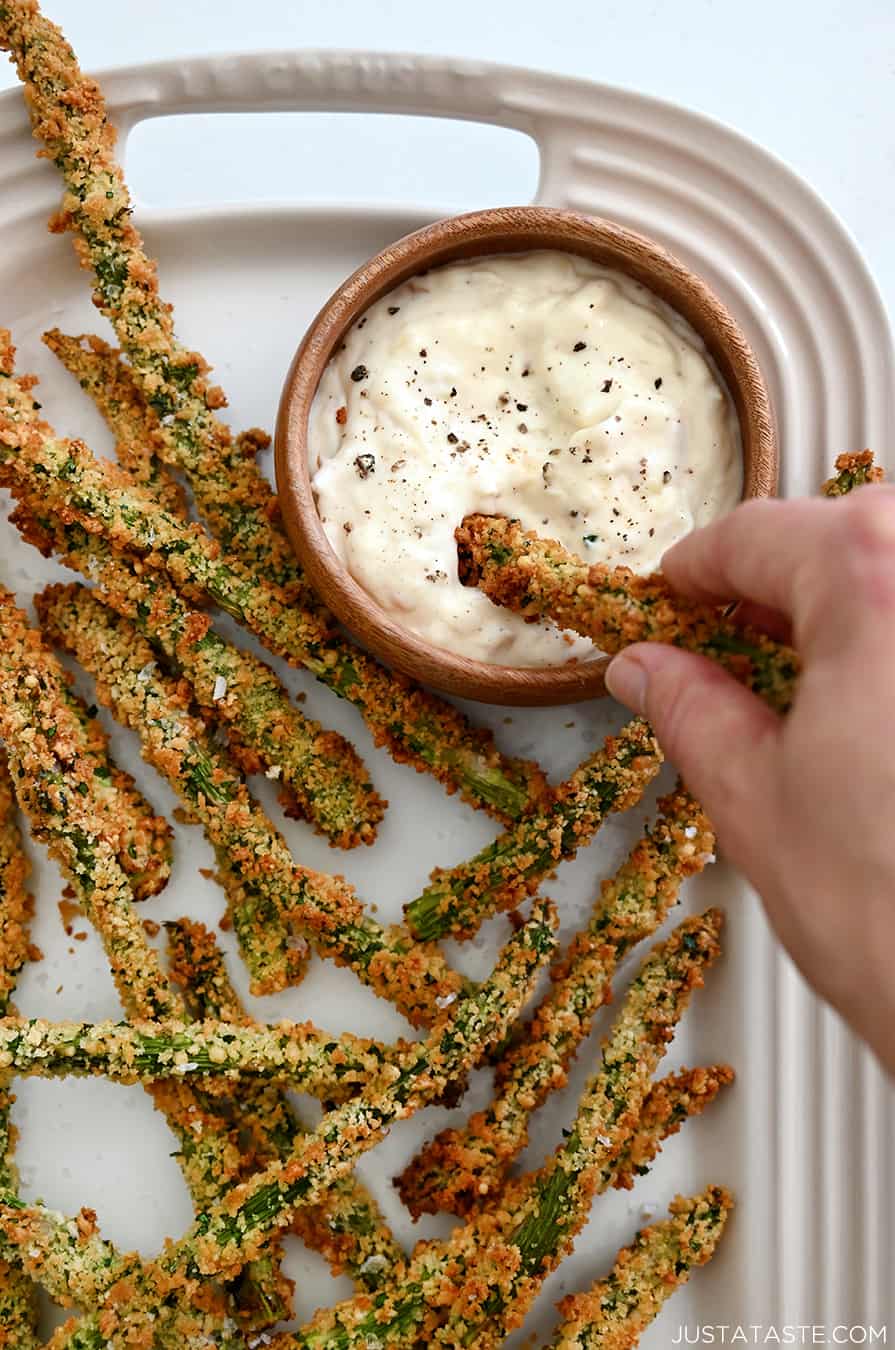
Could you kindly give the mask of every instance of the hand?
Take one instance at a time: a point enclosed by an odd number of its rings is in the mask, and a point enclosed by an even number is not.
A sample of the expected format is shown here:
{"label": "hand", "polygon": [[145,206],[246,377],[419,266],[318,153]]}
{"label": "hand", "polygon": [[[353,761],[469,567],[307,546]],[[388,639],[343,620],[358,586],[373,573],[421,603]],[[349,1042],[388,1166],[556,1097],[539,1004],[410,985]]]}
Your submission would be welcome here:
{"label": "hand", "polygon": [[650,720],[663,747],[713,820],[721,847],[760,893],[773,928],[807,979],[871,1045],[890,1072],[895,1073],[895,487],[863,486],[847,498],[749,502],[673,547],[662,560],[665,576],[682,595],[712,602],[743,601],[737,616],[796,646],[804,664],[793,708],[782,720],[722,670],[704,658],[658,643],[627,647],[609,666],[606,683],[614,696]]}

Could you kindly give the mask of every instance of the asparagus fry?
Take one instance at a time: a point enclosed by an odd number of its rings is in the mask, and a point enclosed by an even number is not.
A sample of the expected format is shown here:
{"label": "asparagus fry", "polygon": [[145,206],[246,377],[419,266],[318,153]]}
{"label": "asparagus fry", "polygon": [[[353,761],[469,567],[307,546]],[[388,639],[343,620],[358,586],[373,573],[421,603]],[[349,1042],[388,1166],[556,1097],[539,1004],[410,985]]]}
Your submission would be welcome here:
{"label": "asparagus fry", "polygon": [[552,792],[547,805],[537,808],[467,862],[450,869],[436,869],[426,890],[404,908],[409,929],[422,941],[449,935],[460,938],[472,937],[486,918],[501,910],[512,909],[534,890],[562,859],[574,857],[578,849],[589,842],[609,812],[622,811],[635,804],[662,764],[662,753],[648,725],[639,718],[633,720],[615,737],[606,738],[605,746],[583,763],[567,782]]}
{"label": "asparagus fry", "polygon": [[655,1068],[694,988],[703,982],[701,972],[717,955],[721,915],[712,909],[703,916],[685,921],[651,953],[633,984],[603,1050],[601,1068],[582,1096],[575,1122],[557,1153],[541,1168],[510,1183],[495,1204],[442,1242],[422,1243],[408,1265],[373,1302],[358,1298],[321,1312],[302,1330],[275,1338],[269,1350],[364,1350],[372,1340],[393,1350],[424,1344],[466,1345],[486,1350],[519,1324],[547,1274],[568,1251],[587,1216],[592,1197],[614,1183],[616,1162],[634,1130]]}
{"label": "asparagus fry", "polygon": [[78,736],[78,749],[93,765],[94,798],[104,809],[108,836],[115,839],[115,855],[130,884],[134,899],[141,901],[163,890],[170,876],[172,857],[172,832],[166,820],[155,813],[129,774],[111,761],[108,750],[108,738],[94,714],[66,684],[62,694],[73,717],[73,729]]}
{"label": "asparagus fry", "polygon": [[135,1255],[122,1255],[100,1236],[93,1211],[83,1208],[76,1217],[69,1218],[39,1205],[29,1206],[19,1201],[12,1221],[4,1227],[0,1242],[22,1260],[31,1278],[65,1306],[97,1307],[112,1287],[140,1263]]}
{"label": "asparagus fry", "polygon": [[344,882],[295,865],[281,836],[249,794],[236,767],[222,749],[214,747],[201,722],[190,714],[177,688],[155,668],[151,650],[134,628],[80,587],[50,587],[36,602],[46,631],[95,676],[100,697],[110,702],[117,716],[140,734],[145,757],[161,771],[203,824],[223,867],[238,878],[243,895],[232,898],[232,918],[258,992],[284,986],[289,977],[278,942],[271,951],[264,919],[268,913],[298,923],[304,936],[323,954],[351,967],[378,993],[393,1000],[415,1024],[432,1018],[439,1000],[456,993],[461,983],[435,948],[415,943],[401,927],[384,928],[365,915],[352,889]]}
{"label": "asparagus fry", "polygon": [[657,947],[641,968],[604,1047],[601,1068],[584,1093],[570,1135],[556,1155],[538,1172],[532,1185],[507,1188],[509,1217],[492,1224],[487,1216],[473,1223],[462,1246],[470,1275],[438,1338],[439,1344],[473,1344],[480,1350],[498,1344],[523,1318],[547,1274],[571,1248],[575,1236],[586,1221],[593,1193],[605,1172],[607,1182],[614,1172],[614,1162],[636,1124],[653,1073],[694,988],[702,982],[700,970],[717,955],[720,914],[711,910],[704,916],[683,922],[668,941]]}
{"label": "asparagus fry", "polygon": [[69,1323],[50,1344],[82,1348],[133,1345],[159,1346],[163,1350],[217,1345],[232,1350],[245,1350],[245,1342],[230,1315],[227,1295],[217,1287],[206,1285],[192,1307],[183,1298],[171,1298],[178,1290],[173,1282],[163,1289],[154,1268],[142,1262],[136,1253],[122,1254],[100,1236],[93,1211],[84,1208],[72,1219],[40,1205],[9,1204],[4,1196],[5,1209],[0,1209],[0,1243],[19,1254],[27,1270],[63,1307],[78,1306],[93,1310],[77,1327]]}
{"label": "asparagus fry", "polygon": [[[220,638],[211,627],[208,616],[193,609],[164,576],[145,569],[139,561],[115,550],[104,540],[47,512],[37,496],[19,491],[20,501],[11,518],[25,538],[47,555],[57,551],[66,564],[98,583],[104,596],[119,611],[136,622],[172,665],[190,680],[200,705],[229,726],[247,773],[266,768],[281,780],[283,804],[291,815],[308,818],[338,846],[351,847],[360,842],[372,842],[385,805],[371,784],[365,767],[349,743],[335,732],[326,731],[301,713],[271,669],[259,659]],[[20,416],[42,427],[30,391],[18,388],[23,382],[7,382],[7,396]],[[116,397],[117,420],[123,405]]]}
{"label": "asparagus fry", "polygon": [[835,462],[836,475],[824,482],[821,489],[824,496],[833,497],[847,494],[855,488],[864,484],[883,481],[884,475],[882,468],[874,465],[872,451],[866,450],[862,452],[845,453],[838,456]]}
{"label": "asparagus fry", "polygon": [[687,1282],[693,1267],[705,1264],[713,1256],[734,1201],[726,1190],[713,1185],[699,1196],[688,1199],[678,1196],[670,1208],[670,1219],[639,1231],[633,1243],[619,1253],[611,1273],[585,1293],[569,1296],[558,1305],[564,1320],[551,1344],[551,1350],[631,1350],[674,1290]]}
{"label": "asparagus fry", "polygon": [[[30,869],[15,818],[14,798],[5,754],[0,749],[0,1016],[9,1012],[18,975],[27,960],[39,957],[40,953],[30,944],[29,930],[34,901],[26,885]],[[0,1346],[7,1344],[17,1350],[30,1350],[37,1345],[37,1307],[33,1283],[17,1261],[5,1261],[0,1254]],[[0,1186],[15,1191],[19,1184],[14,1160],[15,1132],[9,1111],[14,1101],[10,1088],[10,1075],[0,1073]]]}
{"label": "asparagus fry", "polygon": [[515,819],[544,792],[544,779],[537,765],[500,756],[487,731],[472,729],[457,709],[387,670],[331,633],[326,622],[294,606],[287,591],[271,582],[264,572],[249,569],[234,557],[221,558],[200,530],[161,510],[145,490],[124,483],[120,472],[94,459],[82,443],[57,441],[44,424],[37,424],[23,394],[23,381],[11,376],[13,351],[6,330],[0,330],[0,474],[15,481],[19,493],[44,499],[47,509],[67,523],[74,518],[124,548],[146,556],[153,567],[165,568],[179,588],[212,599],[291,664],[305,667],[337,693],[357,705],[378,743],[387,745],[394,759],[431,772],[448,788],[505,821]]}
{"label": "asparagus fry", "polygon": [[29,625],[8,591],[0,590],[0,622],[5,640],[0,645],[0,735],[7,746],[16,794],[36,836],[46,843],[76,887],[88,916],[101,934],[123,1002],[150,1017],[175,1017],[178,1008],[133,908],[128,880],[119,866],[107,833],[106,810],[97,803],[94,764],[81,750],[81,728],[68,703],[65,673]]}
{"label": "asparagus fry", "polygon": [[[349,1273],[359,1290],[374,1292],[405,1257],[372,1196],[355,1176],[349,1174],[335,1181],[320,1206],[298,1209],[291,1230],[328,1261],[334,1274]],[[200,924],[184,919],[167,924],[172,977],[185,988],[188,1003],[198,1016],[240,1024],[246,1020],[244,1009],[231,985],[221,952],[213,936]],[[240,1122],[252,1134],[254,1160],[263,1164],[289,1153],[306,1129],[281,1089],[273,1085],[246,1085],[241,1098]]]}
{"label": "asparagus fry", "polygon": [[616,966],[634,945],[655,933],[676,901],[682,879],[699,871],[710,856],[714,843],[710,825],[698,804],[682,786],[660,802],[660,818],[634,848],[613,879],[604,882],[587,927],[579,934],[551,972],[552,984],[528,1027],[513,1039],[497,1067],[495,1096],[486,1109],[476,1112],[464,1128],[444,1130],[427,1145],[396,1182],[402,1199],[415,1217],[442,1209],[465,1216],[476,1211],[502,1186],[508,1166],[528,1142],[528,1119],[552,1093],[565,1085],[569,1063],[590,1031],[595,1013],[609,999]]}
{"label": "asparagus fry", "polygon": [[294,1088],[333,1102],[348,1099],[406,1049],[406,1043],[393,1047],[348,1033],[332,1036],[309,1023],[280,1022],[276,1026],[240,1025],[224,1022],[58,1022],[0,1017],[0,1069],[25,1076],[58,1077],[99,1075],[126,1085],[175,1077],[186,1081],[193,1078],[237,1079],[242,1076],[290,1083]]}
{"label": "asparagus fry", "polygon": [[[5,639],[0,646],[0,736],[8,747],[16,794],[37,838],[44,840],[71,880],[87,915],[101,937],[125,1011],[141,1018],[180,1018],[184,1009],[170,988],[134,910],[128,880],[118,864],[108,836],[107,812],[96,800],[94,763],[80,751],[80,728],[67,700],[64,673],[7,592],[0,589],[0,623]],[[200,1209],[217,1201],[240,1172],[240,1159],[235,1137],[222,1108],[182,1082],[166,1081],[149,1088],[156,1108],[162,1111],[179,1142],[179,1160],[193,1200]]]}
{"label": "asparagus fry", "polygon": [[120,353],[97,337],[90,335],[71,337],[54,328],[43,335],[44,343],[76,379],[98,408],[116,438],[115,451],[117,459],[139,485],[146,488],[167,511],[186,518],[187,504],[184,490],[160,461],[161,438],[159,424],[120,359]]}
{"label": "asparagus fry", "polygon": [[700,1067],[669,1075],[654,1085],[645,1100],[637,1127],[615,1161],[613,1185],[619,1189],[631,1189],[636,1178],[647,1173],[664,1140],[676,1134],[685,1120],[700,1114],[714,1100],[721,1088],[733,1082],[734,1072],[728,1065],[716,1065],[708,1068]]}
{"label": "asparagus fry", "polygon": [[190,608],[169,581],[75,524],[64,525],[53,517],[36,518],[29,502],[29,509],[17,508],[12,517],[26,539],[58,553],[64,563],[96,582],[103,599],[125,618],[130,618],[174,670],[187,678],[204,713],[227,727],[231,746],[247,773],[265,770],[281,784],[280,801],[289,816],[307,819],[336,846],[348,848],[373,842],[386,805],[373,786],[361,759],[345,739],[302,715],[273,671],[260,659],[217,635],[207,615]]}
{"label": "asparagus fry", "polygon": [[601,650],[612,655],[633,642],[661,641],[699,652],[716,661],[778,711],[785,713],[791,702],[800,664],[794,651],[757,631],[736,626],[717,607],[689,602],[676,594],[660,574],[638,578],[628,568],[586,563],[565,550],[558,542],[524,532],[519,522],[474,514],[466,518],[456,533],[464,579],[480,587],[491,600],[533,620],[543,617],[592,639]]}
{"label": "asparagus fry", "polygon": [[[320,1203],[333,1180],[347,1173],[358,1155],[373,1145],[395,1120],[406,1118],[424,1104],[439,1097],[449,1083],[467,1072],[489,1046],[502,1038],[527,997],[539,970],[555,948],[556,913],[548,901],[537,901],[530,917],[508,940],[490,977],[473,993],[458,999],[425,1041],[409,1047],[398,1063],[388,1065],[361,1096],[326,1114],[315,1132],[299,1139],[290,1156],[247,1180],[221,1203],[200,1216],[185,1236],[167,1247],[155,1266],[160,1273],[180,1281],[185,1297],[193,1280],[231,1270],[262,1253],[267,1239],[288,1224],[295,1207]],[[23,1220],[29,1224],[28,1241],[33,1237],[33,1207],[27,1207],[10,1191],[0,1191],[0,1229],[13,1244]]]}

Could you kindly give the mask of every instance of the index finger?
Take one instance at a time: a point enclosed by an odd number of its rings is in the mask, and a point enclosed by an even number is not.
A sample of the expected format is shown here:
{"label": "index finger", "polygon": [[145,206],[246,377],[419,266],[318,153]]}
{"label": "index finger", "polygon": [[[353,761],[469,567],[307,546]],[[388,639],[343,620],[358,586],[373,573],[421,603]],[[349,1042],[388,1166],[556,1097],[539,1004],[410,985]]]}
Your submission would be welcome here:
{"label": "index finger", "polygon": [[828,638],[837,641],[850,638],[869,618],[875,622],[883,579],[890,575],[890,561],[894,538],[895,488],[873,485],[860,488],[847,502],[818,497],[791,501],[757,500],[744,503],[727,516],[685,538],[665,554],[662,566],[669,583],[682,594],[696,600],[718,603],[733,600],[745,600],[776,611],[792,621],[797,636],[809,637],[824,618]]}
{"label": "index finger", "polygon": [[824,499],[805,499],[785,501],[761,499],[747,501],[719,520],[690,534],[666,552],[662,561],[662,571],[675,590],[692,599],[715,603],[741,599],[753,602],[791,617],[807,559],[824,552],[835,525],[836,502]]}

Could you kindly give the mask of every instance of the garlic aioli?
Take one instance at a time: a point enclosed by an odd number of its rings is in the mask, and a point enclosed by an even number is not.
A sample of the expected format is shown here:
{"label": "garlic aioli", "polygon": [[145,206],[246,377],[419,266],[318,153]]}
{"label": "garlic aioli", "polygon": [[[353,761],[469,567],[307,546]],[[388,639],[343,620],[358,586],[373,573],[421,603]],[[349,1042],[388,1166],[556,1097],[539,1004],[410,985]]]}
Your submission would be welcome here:
{"label": "garlic aioli", "polygon": [[352,575],[396,621],[439,646],[478,660],[515,666],[546,666],[589,657],[596,650],[586,638],[523,621],[459,582],[454,530],[467,513],[505,514],[590,561],[625,564],[638,572],[654,571],[664,551],[685,534],[734,507],[742,491],[742,456],[737,414],[700,337],[677,313],[636,281],[575,255],[547,250],[472,259],[447,265],[415,277],[377,301],[353,327],[323,373],[311,412],[308,443],[311,477],[320,516],[331,545]]}

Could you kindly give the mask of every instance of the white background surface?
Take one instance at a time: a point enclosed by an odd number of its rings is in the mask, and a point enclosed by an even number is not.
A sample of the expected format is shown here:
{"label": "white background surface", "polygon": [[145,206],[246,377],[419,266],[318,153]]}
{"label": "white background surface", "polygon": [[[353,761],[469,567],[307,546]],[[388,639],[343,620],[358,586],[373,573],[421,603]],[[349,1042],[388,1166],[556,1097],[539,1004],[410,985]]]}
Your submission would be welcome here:
{"label": "white background surface", "polygon": [[[451,0],[447,5],[424,0],[250,0],[156,0],[150,5],[129,0],[47,0],[47,12],[64,27],[86,69],[193,54],[284,47],[343,47],[453,54],[544,68],[615,84],[675,100],[725,121],[782,157],[829,201],[856,237],[885,295],[890,314],[895,310],[895,255],[890,228],[895,200],[895,8],[890,0],[753,0],[748,7],[725,0],[549,0]],[[289,196],[294,184],[303,195],[332,197],[334,159],[342,160],[345,138],[328,118],[331,135],[262,137],[247,134],[226,158],[211,153],[211,165],[190,178],[194,192],[217,181],[215,196]],[[436,131],[415,141],[429,183],[433,171],[450,170],[451,180],[463,183],[466,195],[450,205],[485,204],[499,200],[504,182],[510,198],[521,200],[519,168],[531,170],[532,160],[521,154],[497,165],[490,156],[466,152],[481,146],[482,129],[456,124],[447,167],[444,138]],[[380,137],[389,159],[358,152],[338,165],[347,197],[427,200],[431,192],[408,192],[419,163],[396,147],[387,129],[375,123],[364,135],[364,146]],[[160,154],[129,170],[141,195],[159,200],[167,174]],[[0,88],[13,83],[13,71],[2,68]],[[435,141],[438,156],[424,153]]]}
{"label": "white background surface", "polygon": [[[47,0],[47,12],[63,25],[87,69],[210,52],[313,46],[442,52],[557,70],[670,98],[727,121],[783,157],[828,199],[854,233],[895,313],[895,252],[891,244],[893,150],[891,108],[895,58],[895,17],[886,5],[753,4],[748,14],[723,3],[531,4],[529,0],[459,0],[446,7],[338,0],[313,6],[258,0],[247,6],[155,0],[154,6]],[[523,136],[470,124],[389,125],[388,119],[266,114],[261,118],[205,118],[141,124],[128,144],[128,174],[140,199],[158,205],[261,197],[282,200],[436,202],[453,209],[532,197],[537,154]],[[21,1154],[25,1189],[67,1209],[95,1202],[108,1237],[150,1251],[163,1232],[178,1232],[189,1220],[163,1124],[137,1089],[126,1093],[128,1118],[117,1114],[123,1093],[103,1084],[28,1084]],[[343,866],[365,895],[378,897],[384,919],[420,886],[431,862],[430,843],[443,863],[464,857],[493,832],[488,824],[446,801],[432,781],[390,772],[383,784],[393,804],[376,854],[337,859],[302,826],[289,826],[288,837],[302,860],[323,867]],[[787,1115],[779,1095],[764,1115],[765,1097],[737,1090],[703,1122],[696,1122],[635,1197],[607,1197],[568,1271],[569,1288],[584,1286],[636,1224],[641,1206],[730,1172],[757,1117],[762,1131]],[[219,311],[220,333],[210,324],[202,258],[168,247],[161,237],[162,273],[184,329],[195,335],[231,387],[231,371],[246,368],[235,405],[236,424],[268,419],[278,375],[267,368],[270,331],[250,337],[259,295],[233,289]],[[727,974],[708,986],[679,1053],[689,1063],[729,1055],[743,1069],[731,1022],[739,1016],[755,972],[743,963],[748,909],[731,912]],[[707,1321],[728,1317],[747,1264],[764,1258],[747,1243],[761,1221],[756,1198],[747,1194],[735,1229],[708,1278],[644,1339],[644,1350],[664,1350],[686,1309]],[[59,987],[50,1015],[111,1016],[117,1008],[93,937],[78,952],[78,972],[47,962],[28,973],[22,1008],[46,1013],[49,994]],[[778,1237],[794,1264],[816,1238],[818,1258],[810,1269],[835,1271],[858,1254],[841,1250],[821,1197],[795,1214],[782,1235],[767,1224],[769,1251]],[[325,987],[310,978],[295,997],[256,1005],[258,1015],[313,1015],[328,1027],[342,1024],[333,1002],[352,989],[344,1024],[364,1029],[355,985],[327,970]],[[177,883],[152,909],[157,919],[180,912],[220,901],[195,878],[197,840],[179,830]],[[851,1144],[856,1136],[838,1098],[849,1046],[835,1039],[804,1070]],[[558,771],[567,772],[602,733],[605,710],[589,705],[551,736],[550,753]],[[47,321],[44,294],[57,294],[57,273],[22,281],[13,316],[25,345]],[[333,240],[312,286],[325,294],[372,245],[352,226],[351,239]],[[594,854],[568,866],[550,890],[563,904],[568,926],[593,887]],[[330,1285],[319,1261],[303,1260],[298,1302],[301,1315],[348,1288]],[[60,320],[73,332],[91,321],[87,286],[61,245],[52,264],[76,298],[76,318]],[[397,1134],[361,1167],[369,1181],[382,1182],[412,1153],[408,1137]],[[522,715],[501,735],[525,753],[544,746],[545,715]],[[371,759],[354,721],[322,690],[310,687],[310,711],[349,732]],[[74,405],[49,390],[56,421],[95,440],[83,408]],[[718,867],[689,890],[688,909],[711,903],[724,890],[726,869]],[[786,1054],[804,1049],[802,1018],[789,1018],[798,1035],[787,1041],[785,1018],[777,1026],[796,1100],[801,1079]],[[824,1307],[813,1292],[803,1303],[783,1261],[780,1271],[800,1320],[821,1316]],[[622,851],[621,833],[613,827],[600,836],[599,863],[603,875]],[[47,947],[59,936],[54,905],[42,909],[37,940]],[[552,1112],[535,1141],[539,1157],[555,1140],[557,1118]],[[152,799],[170,814],[173,799],[143,771]],[[136,751],[119,736],[115,753],[135,769]],[[802,1120],[795,1119],[791,1162],[805,1146]],[[42,866],[41,894],[58,894],[58,881]],[[848,1204],[867,1201],[857,1177],[859,1149]],[[427,841],[410,861],[401,849],[408,837]],[[771,1282],[766,1301],[747,1311],[757,1320],[770,1316]],[[583,1053],[575,1081],[579,1087],[590,1060]],[[443,1123],[427,1112],[425,1135]]]}

